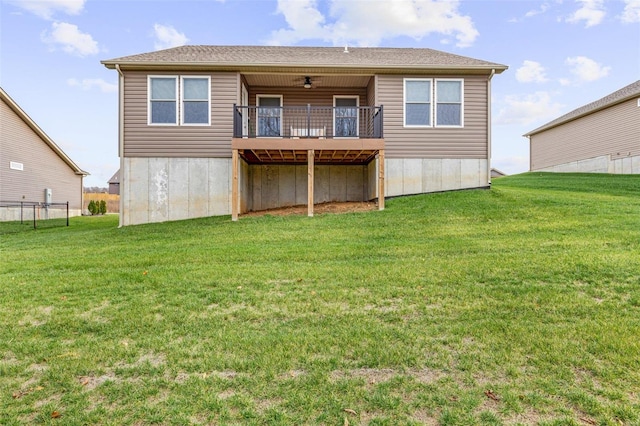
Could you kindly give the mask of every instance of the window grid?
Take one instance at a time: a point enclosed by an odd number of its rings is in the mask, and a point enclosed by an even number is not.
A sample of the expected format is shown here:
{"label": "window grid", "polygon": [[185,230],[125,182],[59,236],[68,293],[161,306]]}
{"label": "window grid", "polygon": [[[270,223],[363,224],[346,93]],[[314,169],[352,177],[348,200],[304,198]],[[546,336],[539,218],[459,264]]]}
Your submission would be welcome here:
{"label": "window grid", "polygon": [[[177,76],[149,76],[148,83],[149,110],[148,113],[148,123],[155,125],[177,125],[178,121],[177,112]],[[169,91],[171,83],[173,86]],[[168,96],[172,93],[171,97]]]}
{"label": "window grid", "polygon": [[[435,79],[435,100],[436,98],[435,119],[436,127],[455,127],[453,128],[463,127],[463,111],[464,113],[463,103],[464,83],[462,79]],[[451,91],[447,89],[453,88],[458,90]]]}
{"label": "window grid", "polygon": [[[424,79],[414,78],[412,79],[404,79],[403,87],[404,97],[404,123],[405,127],[432,127],[432,79]],[[411,86],[416,90],[425,85],[427,86],[426,92],[420,96],[420,93],[416,94],[407,88]]]}
{"label": "window grid", "polygon": [[181,112],[181,125],[210,125],[210,110],[209,106],[210,92],[210,80],[208,76],[181,76],[181,103],[182,107]]}

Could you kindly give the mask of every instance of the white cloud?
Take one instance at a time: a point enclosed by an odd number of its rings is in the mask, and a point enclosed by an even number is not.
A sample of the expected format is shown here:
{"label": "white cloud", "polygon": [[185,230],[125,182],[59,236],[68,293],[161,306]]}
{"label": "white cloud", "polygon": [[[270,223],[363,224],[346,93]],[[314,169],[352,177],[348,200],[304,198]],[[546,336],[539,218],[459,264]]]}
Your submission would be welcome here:
{"label": "white cloud", "polygon": [[545,69],[540,63],[533,61],[525,60],[520,68],[516,72],[516,77],[517,81],[521,82],[530,83],[528,82],[543,83],[549,80],[545,74]]}
{"label": "white cloud", "polygon": [[540,91],[533,94],[523,95],[511,95],[507,96],[499,103],[502,104],[496,117],[495,124],[502,125],[510,124],[529,125],[534,122],[547,121],[559,115],[564,105],[553,101],[552,96],[547,92]]}
{"label": "white cloud", "polygon": [[626,5],[621,16],[620,15],[620,20],[624,23],[640,23],[640,0],[625,0]]}
{"label": "white cloud", "polygon": [[154,46],[156,50],[160,50],[185,45],[190,40],[182,33],[178,32],[175,28],[171,26],[167,26],[159,24],[154,24],[154,35],[156,39]]}
{"label": "white cloud", "polygon": [[577,3],[581,3],[582,7],[573,13],[567,20],[567,22],[574,23],[578,23],[581,21],[585,21],[585,27],[588,28],[600,24],[604,18],[606,14],[604,6],[604,0],[576,0]]}
{"label": "white cloud", "polygon": [[118,85],[106,82],[102,79],[82,79],[81,81],[74,78],[67,79],[67,85],[74,87],[79,87],[86,91],[90,90],[96,86],[101,92],[106,93],[118,92]]}
{"label": "white cloud", "polygon": [[540,7],[539,9],[530,10],[530,11],[525,14],[525,17],[532,17],[540,14],[544,14],[549,8],[550,6],[548,2],[544,2]]}
{"label": "white cloud", "polygon": [[51,19],[54,13],[59,11],[71,15],[77,15],[82,11],[86,0],[12,0],[9,2],[45,19]]}
{"label": "white cloud", "polygon": [[[521,22],[525,19],[534,17],[535,16],[545,14],[551,7],[550,2],[546,1],[541,4],[539,8],[530,10],[521,18],[515,17],[508,19],[508,22],[513,23],[517,23]],[[555,0],[556,2],[562,0]]]}
{"label": "white cloud", "polygon": [[89,55],[97,54],[99,50],[97,43],[90,34],[81,32],[76,25],[63,22],[53,22],[51,28],[51,32],[43,32],[42,40],[51,45],[54,50],[56,45],[61,46],[62,50],[70,54],[83,57]]}
{"label": "white cloud", "polygon": [[[602,65],[589,58],[582,56],[568,57],[565,62],[568,66],[572,67],[570,71],[576,78],[578,83],[583,82],[591,82],[607,76],[612,67],[601,66]],[[564,78],[561,82],[566,81]]]}
{"label": "white cloud", "polygon": [[462,15],[458,11],[459,1],[423,0],[372,0],[367,2],[365,8],[363,2],[350,0],[330,0],[327,17],[320,11],[316,0],[278,0],[277,12],[283,15],[288,25],[287,29],[281,29],[273,32],[268,44],[285,45],[294,44],[302,40],[318,39],[338,45],[351,44],[362,46],[375,46],[385,39],[400,36],[405,36],[419,39],[433,33],[442,34],[456,39],[456,46],[467,47],[473,44],[479,34],[474,25],[471,17]]}

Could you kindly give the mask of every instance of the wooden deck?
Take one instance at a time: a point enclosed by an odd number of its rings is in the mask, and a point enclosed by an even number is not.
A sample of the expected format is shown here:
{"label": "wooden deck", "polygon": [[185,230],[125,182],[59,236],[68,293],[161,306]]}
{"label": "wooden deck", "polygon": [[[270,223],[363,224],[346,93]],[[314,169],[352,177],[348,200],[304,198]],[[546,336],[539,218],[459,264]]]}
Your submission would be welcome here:
{"label": "wooden deck", "polygon": [[335,138],[331,139],[319,137],[301,138],[232,138],[232,220],[237,221],[240,208],[239,204],[240,194],[238,174],[240,157],[249,164],[307,164],[308,172],[308,199],[307,204],[308,216],[313,216],[314,184],[314,164],[367,164],[377,159],[378,163],[378,204],[379,210],[384,210],[384,139]]}

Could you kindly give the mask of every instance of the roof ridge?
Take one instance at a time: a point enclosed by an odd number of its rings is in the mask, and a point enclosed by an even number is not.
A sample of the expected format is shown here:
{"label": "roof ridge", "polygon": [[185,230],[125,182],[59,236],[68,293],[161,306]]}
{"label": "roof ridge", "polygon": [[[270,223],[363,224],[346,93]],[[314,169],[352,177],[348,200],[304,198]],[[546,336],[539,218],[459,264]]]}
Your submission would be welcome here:
{"label": "roof ridge", "polygon": [[320,67],[377,68],[443,68],[448,67],[454,69],[495,69],[500,72],[508,68],[504,65],[429,48],[405,47],[350,47],[347,54],[343,47],[327,46],[262,46],[240,45],[185,45],[162,50],[137,54],[101,61],[107,68],[114,68],[116,64],[134,66],[159,66],[169,64],[187,67],[191,64],[210,67],[221,66],[268,66],[272,65],[285,66]]}

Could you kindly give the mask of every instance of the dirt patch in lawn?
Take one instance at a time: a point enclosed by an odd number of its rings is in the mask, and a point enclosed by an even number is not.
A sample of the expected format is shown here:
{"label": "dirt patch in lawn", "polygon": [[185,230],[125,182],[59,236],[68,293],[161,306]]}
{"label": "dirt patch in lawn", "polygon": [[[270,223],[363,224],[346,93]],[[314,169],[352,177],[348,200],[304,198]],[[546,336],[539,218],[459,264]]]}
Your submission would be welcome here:
{"label": "dirt patch in lawn", "polygon": [[[338,214],[370,211],[377,210],[377,204],[374,202],[333,202],[329,203],[314,204],[314,214],[320,214],[331,213]],[[306,205],[299,205],[297,206],[285,207],[265,210],[248,212],[241,215],[241,217],[256,217],[268,215],[277,216],[300,215],[306,215],[308,211]]]}

